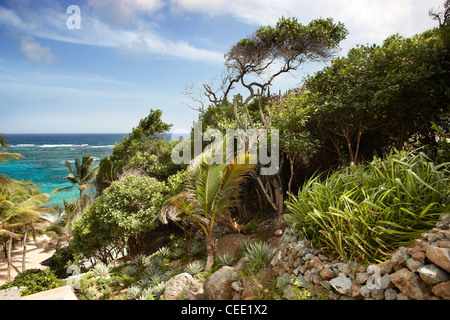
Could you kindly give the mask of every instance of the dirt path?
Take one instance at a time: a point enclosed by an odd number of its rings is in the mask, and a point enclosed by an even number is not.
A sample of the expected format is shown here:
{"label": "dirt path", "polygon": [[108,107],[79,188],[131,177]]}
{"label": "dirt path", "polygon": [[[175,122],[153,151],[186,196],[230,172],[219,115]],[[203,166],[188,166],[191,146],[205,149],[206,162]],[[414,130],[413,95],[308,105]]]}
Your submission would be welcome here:
{"label": "dirt path", "polygon": [[[27,242],[26,263],[25,265],[26,269],[36,268],[41,269],[46,269],[47,267],[40,264],[43,261],[52,256],[55,250],[55,243],[49,237],[45,236],[41,236],[36,239],[37,241],[37,247],[33,239]],[[12,281],[16,275],[22,271],[22,259],[23,253],[22,246],[17,244],[11,255],[12,259],[11,276]],[[0,254],[0,285],[1,285],[7,282],[7,261],[5,257],[3,250]]]}

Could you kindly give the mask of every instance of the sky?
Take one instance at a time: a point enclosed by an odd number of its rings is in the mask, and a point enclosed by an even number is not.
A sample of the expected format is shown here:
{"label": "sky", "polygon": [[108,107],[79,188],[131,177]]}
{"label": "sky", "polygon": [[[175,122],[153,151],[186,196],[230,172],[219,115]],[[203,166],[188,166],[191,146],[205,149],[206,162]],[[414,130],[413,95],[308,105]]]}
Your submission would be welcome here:
{"label": "sky", "polygon": [[[330,17],[344,23],[349,32],[347,39],[343,41],[338,56],[345,56],[348,50],[359,44],[381,44],[386,37],[396,33],[408,37],[437,26],[437,22],[428,17],[428,9],[442,7],[444,0],[204,0],[70,0],[66,1],[0,0],[0,133],[128,133],[153,109],[162,109],[162,120],[173,125],[171,132],[187,132],[198,117],[198,112],[189,107],[199,107],[184,91],[189,87],[198,99],[203,84],[210,83],[217,86],[224,68],[224,55],[237,41],[250,35],[260,26],[274,25],[281,16],[297,18],[300,23],[307,24],[313,19]],[[311,75],[324,67],[327,63],[305,63],[298,71],[278,77],[270,92],[298,87],[306,75]]]}

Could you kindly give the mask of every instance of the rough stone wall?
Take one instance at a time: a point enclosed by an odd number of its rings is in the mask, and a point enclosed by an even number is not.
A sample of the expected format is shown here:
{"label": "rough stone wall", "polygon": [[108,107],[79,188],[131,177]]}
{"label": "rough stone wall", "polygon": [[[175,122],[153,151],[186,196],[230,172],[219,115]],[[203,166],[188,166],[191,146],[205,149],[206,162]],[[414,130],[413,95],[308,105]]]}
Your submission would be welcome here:
{"label": "rough stone wall", "polygon": [[437,300],[441,299],[450,300],[450,215],[446,214],[442,216],[435,228],[424,234],[410,246],[398,248],[389,260],[379,264],[366,266],[340,260],[332,259],[324,255],[322,251],[312,247],[307,240],[300,238],[287,227],[282,236],[274,257],[271,262],[273,270],[278,275],[277,286],[282,289],[286,298],[291,300],[294,296],[292,283],[297,278],[304,287],[311,286],[318,290],[326,289],[331,291],[330,298],[343,300],[352,299],[377,300]]}

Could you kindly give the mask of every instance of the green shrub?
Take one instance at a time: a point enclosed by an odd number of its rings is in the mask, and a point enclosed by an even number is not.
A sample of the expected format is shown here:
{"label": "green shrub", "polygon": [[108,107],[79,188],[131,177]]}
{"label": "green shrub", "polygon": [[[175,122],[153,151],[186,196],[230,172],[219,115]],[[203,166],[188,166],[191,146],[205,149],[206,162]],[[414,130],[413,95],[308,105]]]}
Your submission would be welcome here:
{"label": "green shrub", "polygon": [[50,269],[41,270],[39,269],[28,269],[21,273],[16,276],[14,280],[2,286],[0,286],[0,290],[13,287],[25,287],[27,288],[21,291],[21,296],[24,296],[56,288],[62,285],[62,283]]}
{"label": "green shrub", "polygon": [[[164,200],[164,195],[168,190],[164,182],[160,182],[153,178],[147,177],[138,177],[130,175],[124,179],[112,183],[74,225],[73,232],[73,243],[87,257],[95,256],[105,263],[112,251],[112,246],[116,247],[116,254],[127,243],[129,251],[139,252],[139,245],[143,245],[138,240],[138,234],[153,230],[158,225],[157,216]],[[109,250],[104,250],[106,246]]]}
{"label": "green shrub", "polygon": [[407,243],[435,225],[441,213],[448,209],[450,196],[449,179],[449,163],[436,165],[423,153],[413,154],[400,151],[384,159],[375,158],[371,163],[364,165],[355,165],[333,173],[321,182],[317,176],[307,181],[296,197],[286,203],[289,213],[286,219],[301,235],[309,238],[315,246],[338,253],[343,260],[355,260],[368,263],[385,260],[386,256],[385,252]]}
{"label": "green shrub", "polygon": [[50,267],[49,265],[51,271],[54,272],[57,277],[63,279],[70,276],[67,269],[69,264],[76,262],[77,258],[77,250],[72,246],[67,246],[62,248],[55,251],[51,258]]}

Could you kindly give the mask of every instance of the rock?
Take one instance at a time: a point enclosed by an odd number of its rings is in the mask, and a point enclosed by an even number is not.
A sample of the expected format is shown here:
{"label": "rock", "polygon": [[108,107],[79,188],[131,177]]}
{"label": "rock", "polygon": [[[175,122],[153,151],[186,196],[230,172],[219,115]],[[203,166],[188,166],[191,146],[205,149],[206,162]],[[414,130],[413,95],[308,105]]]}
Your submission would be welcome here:
{"label": "rock", "polygon": [[402,293],[398,293],[397,296],[397,300],[410,300],[409,296],[406,296],[408,295]]}
{"label": "rock", "polygon": [[403,268],[390,275],[390,279],[399,290],[404,294],[405,294],[411,298],[417,300],[422,300],[427,299],[421,288],[419,281],[419,277],[410,271],[406,268]]}
{"label": "rock", "polygon": [[385,296],[385,300],[397,300],[397,291],[396,293],[395,289],[389,288],[387,289],[386,289],[384,294]]}
{"label": "rock", "polygon": [[203,285],[195,279],[188,273],[182,273],[172,277],[168,282],[164,294],[163,293],[164,300],[178,300],[181,298],[189,300],[193,300],[200,299],[203,294]]}
{"label": "rock", "polygon": [[319,257],[316,256],[310,260],[309,263],[309,267],[311,268],[315,268],[316,266],[317,265],[321,263],[322,263],[322,262]]}
{"label": "rock", "polygon": [[347,277],[350,274],[351,270],[351,269],[347,263],[339,263],[338,266],[339,271],[340,271],[346,275]]}
{"label": "rock", "polygon": [[370,298],[371,296],[371,290],[366,286],[368,285],[365,285],[360,288],[359,293],[365,298]]}
{"label": "rock", "polygon": [[320,271],[320,276],[325,280],[329,280],[333,278],[334,276],[334,272],[328,267],[325,268]]}
{"label": "rock", "polygon": [[291,285],[287,285],[283,290],[283,294],[286,299],[289,300],[294,300],[295,296],[295,288]]}
{"label": "rock", "polygon": [[443,214],[445,215],[441,215],[439,219],[440,219],[440,220],[443,224],[444,226],[449,227],[450,225],[450,214]]}
{"label": "rock", "polygon": [[231,298],[233,291],[231,287],[232,283],[237,280],[237,274],[234,268],[228,266],[224,266],[212,274],[205,280],[204,285],[204,290],[209,300],[226,300]]}
{"label": "rock", "polygon": [[337,291],[342,294],[349,295],[351,295],[352,291],[352,281],[348,278],[344,277],[340,276],[342,277],[337,277],[330,280],[330,285]]}
{"label": "rock", "polygon": [[420,276],[425,283],[430,285],[434,285],[441,282],[449,281],[450,277],[448,273],[437,266],[433,264],[427,264],[429,265],[424,265],[417,269]]}
{"label": "rock", "polygon": [[411,256],[407,253],[407,249],[404,247],[400,247],[393,255],[391,258],[391,261],[396,264],[401,265],[405,263],[410,257]]}
{"label": "rock", "polygon": [[432,292],[433,294],[445,300],[450,300],[450,281],[446,281],[448,282],[442,282],[438,284],[433,287]]}
{"label": "rock", "polygon": [[246,239],[250,237],[245,235],[239,234],[229,234],[221,237],[217,240],[216,251],[216,256],[219,257],[225,254],[226,253],[228,253],[235,257],[239,252],[241,248],[242,242]]}
{"label": "rock", "polygon": [[438,247],[443,248],[450,248],[450,241],[448,240],[443,240],[436,242],[438,243]]}
{"label": "rock", "polygon": [[8,288],[0,291],[0,300],[20,300],[21,298],[20,291],[24,289],[25,288],[21,288],[21,289],[15,286],[14,287]]}
{"label": "rock", "polygon": [[313,254],[309,253],[308,253],[304,255],[303,260],[305,261],[309,261],[315,257]]}
{"label": "rock", "polygon": [[365,273],[358,273],[356,276],[356,280],[355,278],[356,283],[360,284],[364,284],[367,280],[369,277],[369,275],[368,274],[364,272]]}
{"label": "rock", "polygon": [[273,267],[277,265],[281,261],[282,255],[282,254],[281,250],[278,250],[275,254],[271,261],[272,262],[270,262]]}
{"label": "rock", "polygon": [[331,290],[331,286],[329,282],[330,281],[323,280],[325,281],[321,281],[320,284],[321,286],[327,290]]}
{"label": "rock", "polygon": [[241,281],[236,281],[232,282],[231,286],[234,290],[238,292],[242,292],[244,289],[241,283],[239,282]]}
{"label": "rock", "polygon": [[396,263],[392,262],[394,261],[388,260],[384,262],[377,265],[379,267],[381,275],[388,274],[392,273],[392,272]]}
{"label": "rock", "polygon": [[283,231],[279,229],[274,232],[275,236],[281,236],[283,233]]}
{"label": "rock", "polygon": [[361,286],[357,284],[353,283],[352,286],[352,298],[357,299],[362,299],[363,297],[363,296],[360,292]]}
{"label": "rock", "polygon": [[380,289],[387,289],[391,284],[390,275],[388,274],[386,274],[379,278],[379,281]]}
{"label": "rock", "polygon": [[425,252],[419,251],[412,253],[412,259],[413,259],[423,264],[425,263],[425,260],[426,256]]}
{"label": "rock", "polygon": [[[407,260],[405,264],[406,264],[406,266],[410,271],[415,272],[417,271],[419,267],[423,266],[423,263],[414,259],[415,258],[411,258]],[[425,258],[425,253],[424,255],[421,251],[420,253],[422,253]]]}
{"label": "rock", "polygon": [[426,253],[426,257],[431,261],[440,267],[448,272],[450,272],[450,249],[446,248],[430,247],[432,246],[428,247]]}
{"label": "rock", "polygon": [[384,289],[372,289],[370,290],[371,294],[371,297],[375,299],[376,300],[384,300],[385,296],[385,294]]}

